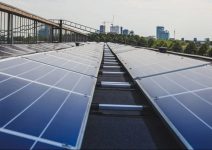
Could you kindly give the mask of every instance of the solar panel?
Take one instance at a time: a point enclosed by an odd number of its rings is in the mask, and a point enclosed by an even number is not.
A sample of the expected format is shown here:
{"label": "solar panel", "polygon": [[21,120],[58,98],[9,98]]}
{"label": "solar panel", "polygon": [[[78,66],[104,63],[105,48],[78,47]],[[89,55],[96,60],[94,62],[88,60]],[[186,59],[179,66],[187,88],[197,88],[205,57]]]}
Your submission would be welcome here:
{"label": "solar panel", "polygon": [[203,66],[210,63],[204,61],[196,60],[180,56],[178,56],[167,54],[163,54],[158,52],[142,49],[137,49],[139,50],[130,51],[122,53],[118,53],[117,56],[118,56],[120,60],[122,60],[125,65],[126,68],[130,70],[131,74],[134,78],[145,77],[151,76],[152,75],[164,73],[172,71],[176,71],[191,68],[200,67],[198,66]]}
{"label": "solar panel", "polygon": [[22,44],[4,45],[0,45],[0,57],[4,58],[14,56],[19,56],[28,54],[32,54],[38,52],[45,52],[55,50],[69,49],[76,45],[74,44],[76,43],[66,43],[68,44],[60,43],[42,43],[38,44]]}
{"label": "solar panel", "polygon": [[[30,60],[46,64],[51,66],[58,67],[65,69],[69,71],[73,71],[78,73],[82,73],[83,74],[97,77],[98,73],[98,71],[99,65],[100,67],[102,53],[97,52],[95,51],[99,51],[97,48],[97,50],[87,51],[84,48],[83,50],[79,49],[77,50],[79,51],[71,50],[65,50],[58,52],[51,52],[43,53],[35,55],[26,56],[25,58],[26,58]],[[77,55],[77,58],[71,55],[73,53]]]}
{"label": "solar panel", "polygon": [[212,94],[211,96],[212,88],[212,66],[207,62],[187,58],[183,58],[173,55],[162,54],[155,52],[141,49],[137,51],[131,51],[117,54],[130,73],[134,77],[140,77],[134,79],[149,98],[151,102],[156,109],[185,146],[189,149],[212,149],[212,143],[211,141],[212,137]]}
{"label": "solar panel", "polygon": [[174,94],[197,90],[212,87],[212,80],[211,76],[212,72],[212,68],[209,64],[208,66],[191,69],[181,71],[177,72],[169,73],[161,75],[149,77],[150,78],[145,78],[138,80],[139,83],[143,85],[152,98],[162,97],[167,95],[166,89],[170,94]]}
{"label": "solar panel", "polygon": [[[70,71],[69,69],[65,69],[61,67],[62,64],[60,60],[55,59],[51,60],[47,57],[49,53],[46,53],[45,57],[41,55],[40,61],[46,59],[50,60],[45,63],[19,57],[5,60],[0,62],[0,142],[0,148],[7,149],[13,148],[26,149],[42,149],[46,148],[51,149],[62,149],[66,148],[71,149],[79,149],[81,145],[82,140],[95,87],[97,79],[89,74],[85,74],[89,69],[89,65],[85,65],[85,72]],[[95,52],[100,56],[102,52],[102,48]],[[98,48],[102,46],[101,44],[93,44],[93,46]],[[97,64],[94,72],[98,71],[99,67]],[[31,56],[38,57],[39,53]],[[90,73],[95,74],[91,70]],[[86,51],[86,45],[84,49]]]}

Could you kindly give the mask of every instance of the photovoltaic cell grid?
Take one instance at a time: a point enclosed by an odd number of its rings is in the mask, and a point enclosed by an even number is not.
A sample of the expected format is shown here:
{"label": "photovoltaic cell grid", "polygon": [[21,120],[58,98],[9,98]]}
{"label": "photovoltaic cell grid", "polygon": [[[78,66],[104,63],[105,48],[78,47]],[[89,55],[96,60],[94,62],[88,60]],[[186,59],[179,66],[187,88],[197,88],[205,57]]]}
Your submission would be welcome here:
{"label": "photovoltaic cell grid", "polygon": [[47,51],[58,50],[70,48],[75,46],[74,43],[42,43],[38,44],[22,44],[4,45],[0,45],[0,58],[4,58],[24,55],[28,54],[32,54],[38,52],[43,52]]}
{"label": "photovoltaic cell grid", "polygon": [[[138,49],[137,51],[131,51],[120,53],[120,51],[117,55],[130,73],[141,88],[149,98],[154,106],[188,149],[212,149],[212,116],[211,118],[212,110],[212,66],[207,62],[187,58],[183,58],[179,56],[164,54],[142,49]],[[118,50],[114,50],[115,54]]]}
{"label": "photovoltaic cell grid", "polygon": [[[0,149],[42,149],[46,148],[49,149],[72,148],[76,149],[80,148],[91,102],[96,82],[96,73],[99,69],[102,55],[102,44],[92,44],[79,48],[69,49],[56,52],[48,52],[44,54],[37,54],[4,60],[0,62]],[[72,61],[71,54],[80,55],[78,61]],[[95,67],[94,73],[89,71],[90,67]],[[78,69],[83,64],[83,69],[79,70]],[[36,61],[32,60],[36,57]],[[64,57],[62,55],[66,53]]]}

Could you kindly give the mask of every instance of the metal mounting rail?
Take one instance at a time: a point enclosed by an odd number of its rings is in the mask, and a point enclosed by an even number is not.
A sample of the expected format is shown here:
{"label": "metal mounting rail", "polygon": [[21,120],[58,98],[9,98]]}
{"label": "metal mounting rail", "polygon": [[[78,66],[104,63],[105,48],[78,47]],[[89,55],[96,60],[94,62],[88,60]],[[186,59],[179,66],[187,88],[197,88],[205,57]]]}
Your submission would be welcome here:
{"label": "metal mounting rail", "polygon": [[111,65],[118,65],[118,62],[104,62],[104,64]]}
{"label": "metal mounting rail", "polygon": [[120,66],[103,66],[103,68],[108,69],[120,69],[122,67]]}
{"label": "metal mounting rail", "polygon": [[104,58],[108,57],[109,58],[115,58],[115,56],[111,55],[110,56],[106,55],[104,55]]}
{"label": "metal mounting rail", "polygon": [[108,54],[104,54],[104,57],[114,57],[114,55]]}
{"label": "metal mounting rail", "polygon": [[98,110],[105,110],[120,111],[140,111],[144,110],[145,106],[139,105],[126,105],[110,104],[92,104],[92,107]]}
{"label": "metal mounting rail", "polygon": [[128,82],[115,82],[101,81],[100,84],[101,87],[106,88],[131,88],[132,86],[132,84]]}
{"label": "metal mounting rail", "polygon": [[112,59],[107,58],[103,60],[106,61],[117,62],[117,60],[113,59]]}
{"label": "metal mounting rail", "polygon": [[104,57],[104,59],[116,60],[115,59],[115,57]]}
{"label": "metal mounting rail", "polygon": [[124,72],[113,72],[105,71],[100,72],[104,75],[122,75],[127,73]]}

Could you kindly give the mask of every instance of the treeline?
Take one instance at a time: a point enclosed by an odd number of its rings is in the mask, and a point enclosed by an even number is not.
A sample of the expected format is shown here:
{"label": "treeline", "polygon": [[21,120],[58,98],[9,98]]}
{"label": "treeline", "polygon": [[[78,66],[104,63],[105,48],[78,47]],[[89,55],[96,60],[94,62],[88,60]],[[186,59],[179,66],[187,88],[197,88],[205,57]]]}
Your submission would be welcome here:
{"label": "treeline", "polygon": [[89,35],[89,39],[90,41],[103,42],[110,42],[124,44],[135,46],[147,47],[152,48],[166,47],[167,49],[171,51],[184,53],[197,55],[206,56],[212,57],[212,42],[206,42],[203,44],[199,42],[188,41],[172,40],[159,40],[152,38],[148,38],[136,35],[123,35],[113,34],[107,33],[109,34],[91,34]]}

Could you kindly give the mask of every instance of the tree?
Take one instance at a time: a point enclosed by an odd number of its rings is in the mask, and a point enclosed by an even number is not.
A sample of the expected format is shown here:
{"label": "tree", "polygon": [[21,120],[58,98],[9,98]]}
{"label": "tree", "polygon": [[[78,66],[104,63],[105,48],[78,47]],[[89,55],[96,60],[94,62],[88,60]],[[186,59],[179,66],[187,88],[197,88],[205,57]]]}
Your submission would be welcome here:
{"label": "tree", "polygon": [[174,42],[169,42],[168,47],[169,51],[170,49],[171,51],[174,44]]}
{"label": "tree", "polygon": [[138,45],[144,47],[148,46],[147,45],[147,41],[146,38],[142,37],[141,36],[138,42]]}
{"label": "tree", "polygon": [[211,57],[212,57],[212,47],[208,52],[208,56]]}
{"label": "tree", "polygon": [[168,47],[167,43],[165,42],[167,41],[159,40],[158,40],[155,47],[157,48],[162,47]]}
{"label": "tree", "polygon": [[181,44],[179,42],[175,41],[176,42],[173,42],[171,46],[171,50],[175,52],[182,52],[183,49],[182,48]]}
{"label": "tree", "polygon": [[198,55],[202,55],[202,56],[206,54],[209,49],[209,45],[207,44],[202,44],[199,50],[198,51]]}
{"label": "tree", "polygon": [[137,45],[137,40],[133,37],[135,36],[128,36],[127,43],[127,44],[132,45]]}
{"label": "tree", "polygon": [[185,50],[184,51],[185,53],[190,54],[196,54],[197,52],[197,47],[195,43],[193,42],[189,42]]}
{"label": "tree", "polygon": [[148,47],[153,47],[154,43],[155,43],[155,39],[151,38],[149,40],[148,38],[147,44],[148,42]]}

